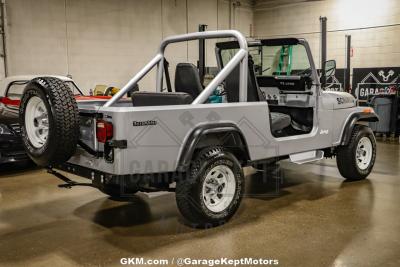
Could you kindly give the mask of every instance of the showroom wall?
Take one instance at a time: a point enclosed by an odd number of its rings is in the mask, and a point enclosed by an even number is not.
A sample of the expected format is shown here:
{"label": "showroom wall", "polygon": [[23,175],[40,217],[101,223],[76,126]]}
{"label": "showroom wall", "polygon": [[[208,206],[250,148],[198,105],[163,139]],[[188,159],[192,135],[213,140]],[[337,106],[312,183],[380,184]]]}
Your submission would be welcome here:
{"label": "showroom wall", "polygon": [[[196,31],[199,23],[209,24],[208,30],[235,28],[241,31],[246,35],[265,38],[287,36],[305,37],[309,40],[317,63],[320,57],[319,15],[328,16],[328,58],[337,59],[339,69],[344,66],[344,35],[351,34],[353,51],[352,67],[373,67],[396,66],[400,63],[400,8],[397,0],[326,0],[307,2],[300,0],[244,0],[240,1],[218,0],[113,0],[6,0],[6,24],[8,67],[9,75],[30,74],[70,74],[86,92],[96,84],[114,85],[120,87],[153,56],[161,39],[169,35]],[[195,63],[198,55],[197,42],[177,45],[166,51],[171,64],[171,71],[173,76],[175,63],[188,61]],[[214,42],[207,42],[207,66],[216,66],[213,50]],[[140,84],[143,89],[154,90],[154,74]]]}
{"label": "showroom wall", "polygon": [[[375,67],[396,66],[400,65],[400,6],[397,0],[327,0],[307,2],[298,0],[291,1],[296,3],[292,4],[286,0],[257,0],[254,9],[254,36],[267,38],[287,36],[304,37],[310,42],[314,56],[319,66],[320,50],[319,15],[328,17],[328,59],[336,59],[339,68],[344,67],[345,49],[345,34],[352,35],[353,56],[351,60],[352,67]],[[287,4],[271,7],[278,2]]]}
{"label": "showroom wall", "polygon": [[[240,1],[240,6],[227,0],[145,0],[28,0],[6,0],[6,23],[8,67],[9,75],[34,74],[70,74],[86,92],[96,84],[123,86],[131,76],[153,57],[162,38],[169,35],[197,31],[199,23],[207,24],[209,30],[235,28],[250,36],[253,18],[251,0]],[[167,54],[172,64],[179,62],[196,62],[198,55],[197,42],[176,46],[168,50]],[[207,44],[207,66],[216,66],[212,43]],[[154,90],[154,75],[141,82],[140,87],[147,90]]]}

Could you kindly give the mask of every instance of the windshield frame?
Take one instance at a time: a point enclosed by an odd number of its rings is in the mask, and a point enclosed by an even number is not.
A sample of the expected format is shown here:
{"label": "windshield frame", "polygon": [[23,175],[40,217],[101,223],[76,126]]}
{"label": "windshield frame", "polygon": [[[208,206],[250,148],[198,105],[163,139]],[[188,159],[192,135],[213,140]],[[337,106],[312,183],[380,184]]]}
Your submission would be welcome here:
{"label": "windshield frame", "polygon": [[[316,88],[321,88],[320,83],[319,76],[316,70],[315,64],[312,56],[310,47],[308,43],[305,39],[291,38],[278,38],[274,39],[268,39],[248,40],[247,42],[249,48],[253,47],[262,46],[271,46],[294,45],[300,45],[304,46],[307,56],[311,70],[310,78],[313,80],[313,84],[318,87]],[[228,42],[223,42],[217,43],[215,48],[218,68],[222,69],[223,66],[221,50],[234,49],[238,48],[238,43],[235,41],[230,41]],[[295,74],[291,76],[296,76]]]}

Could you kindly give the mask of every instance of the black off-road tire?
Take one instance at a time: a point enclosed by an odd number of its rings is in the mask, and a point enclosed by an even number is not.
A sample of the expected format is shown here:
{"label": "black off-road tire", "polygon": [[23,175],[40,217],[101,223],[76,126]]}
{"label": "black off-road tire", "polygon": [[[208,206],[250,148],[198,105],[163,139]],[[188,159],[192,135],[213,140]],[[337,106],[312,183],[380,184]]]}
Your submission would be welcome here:
{"label": "black off-road tire", "polygon": [[[59,79],[51,77],[36,78],[29,82],[24,91],[19,111],[19,117],[21,128],[21,134],[24,146],[30,158],[39,166],[50,166],[58,163],[62,163],[66,161],[75,153],[79,136],[79,113],[76,101],[72,92],[68,86],[64,82]],[[28,137],[25,122],[25,118],[26,108],[29,101],[34,96],[38,97],[43,101],[47,111],[49,129],[48,136],[44,145],[40,148],[34,147]]]}
{"label": "black off-road tire", "polygon": [[[205,228],[221,225],[228,221],[235,213],[239,207],[244,191],[245,184],[243,171],[241,165],[234,155],[220,147],[212,147],[201,150],[197,155],[189,171],[188,177],[184,177],[177,181],[176,190],[176,197],[177,205],[181,213],[192,227]],[[235,192],[232,200],[226,208],[220,212],[214,212],[207,208],[203,200],[203,183],[207,175],[214,167],[220,165],[226,166],[232,171],[236,184]]]}
{"label": "black off-road tire", "polygon": [[[368,127],[363,125],[356,125],[353,130],[351,138],[348,145],[338,147],[336,160],[339,171],[341,175],[349,181],[353,181],[365,179],[369,175],[373,168],[375,162],[376,156],[376,140],[372,130]],[[361,138],[366,137],[370,139],[372,146],[372,157],[370,163],[366,169],[360,169],[357,164],[356,154],[357,146]]]}

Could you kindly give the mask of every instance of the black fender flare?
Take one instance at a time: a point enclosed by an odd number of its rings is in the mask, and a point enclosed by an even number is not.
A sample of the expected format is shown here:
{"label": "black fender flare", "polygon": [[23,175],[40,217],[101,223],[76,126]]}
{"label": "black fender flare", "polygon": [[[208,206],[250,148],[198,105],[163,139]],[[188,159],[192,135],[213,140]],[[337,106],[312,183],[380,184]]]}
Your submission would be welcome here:
{"label": "black fender flare", "polygon": [[180,154],[178,158],[177,170],[180,172],[186,171],[190,165],[193,155],[197,146],[202,138],[207,135],[228,133],[233,134],[235,138],[239,138],[240,142],[241,142],[244,154],[243,157],[250,161],[250,158],[247,143],[245,138],[242,132],[236,124],[230,123],[208,123],[210,124],[200,125],[196,127],[191,131],[182,147]]}
{"label": "black fender flare", "polygon": [[360,122],[375,122],[379,121],[379,116],[375,113],[369,113],[359,112],[351,115],[347,121],[344,127],[341,140],[340,145],[346,145],[350,142],[351,135],[356,124],[360,124]]}

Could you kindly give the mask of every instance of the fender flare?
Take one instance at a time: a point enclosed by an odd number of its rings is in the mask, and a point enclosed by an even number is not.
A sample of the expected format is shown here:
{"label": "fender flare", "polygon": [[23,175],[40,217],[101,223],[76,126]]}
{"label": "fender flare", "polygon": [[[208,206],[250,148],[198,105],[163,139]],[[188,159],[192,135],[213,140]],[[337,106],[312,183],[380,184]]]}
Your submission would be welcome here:
{"label": "fender flare", "polygon": [[212,123],[210,124],[200,125],[196,127],[191,131],[182,147],[178,160],[177,169],[179,172],[183,172],[187,170],[190,165],[194,152],[203,136],[212,134],[231,133],[236,137],[240,138],[240,141],[243,147],[245,153],[244,157],[248,160],[250,160],[249,152],[246,140],[242,132],[236,124],[230,123]]}
{"label": "fender flare", "polygon": [[358,112],[353,114],[348,118],[348,119],[343,129],[342,134],[340,145],[347,145],[349,142],[354,128],[356,124],[360,124],[360,122],[375,122],[379,121],[379,116],[375,113],[370,113]]}

